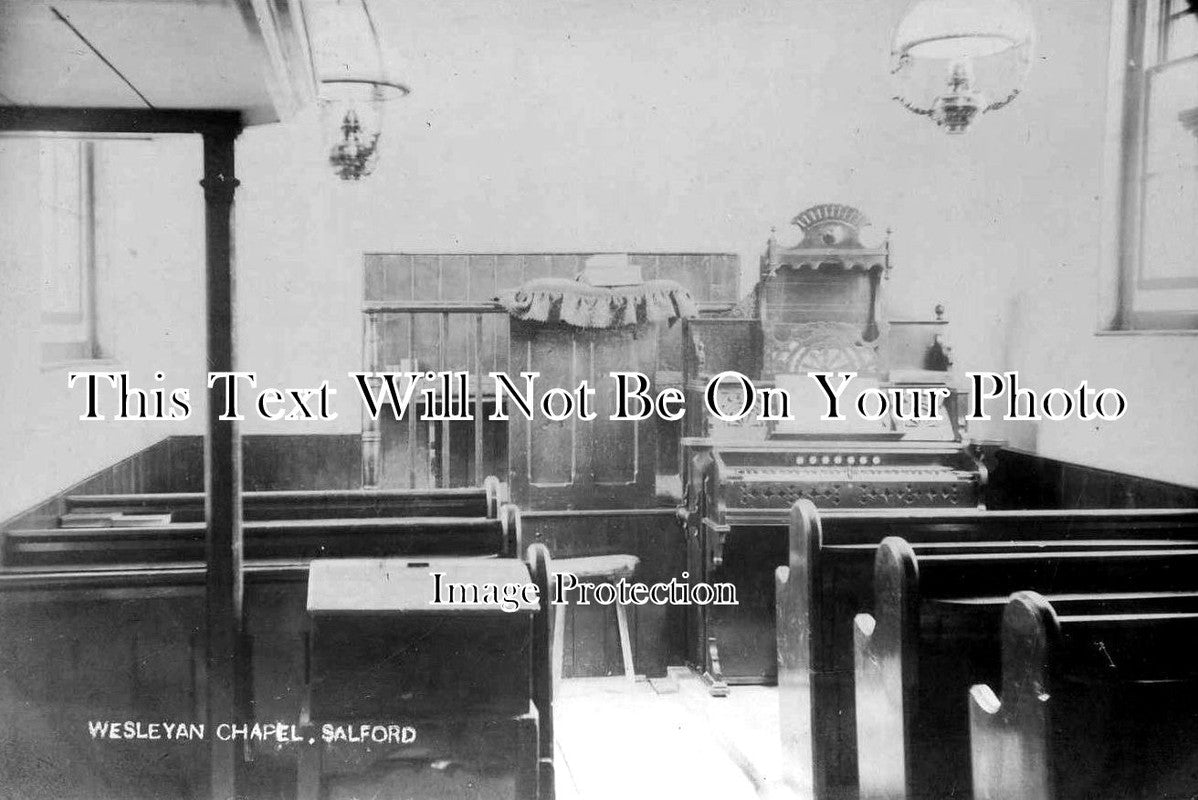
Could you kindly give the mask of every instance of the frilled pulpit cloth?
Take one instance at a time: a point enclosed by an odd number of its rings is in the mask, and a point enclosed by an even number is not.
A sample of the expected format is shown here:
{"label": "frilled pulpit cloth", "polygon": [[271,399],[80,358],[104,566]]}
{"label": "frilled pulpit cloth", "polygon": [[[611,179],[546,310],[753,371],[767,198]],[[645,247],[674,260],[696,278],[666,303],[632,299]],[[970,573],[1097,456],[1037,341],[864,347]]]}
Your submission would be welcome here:
{"label": "frilled pulpit cloth", "polygon": [[662,321],[672,324],[678,319],[698,316],[697,304],[687,290],[673,280],[652,280],[633,285],[610,287],[598,287],[579,281],[560,278],[546,278],[529,281],[519,287],[502,292],[497,299],[512,317],[524,321],[543,323],[559,323],[581,328],[608,329]]}

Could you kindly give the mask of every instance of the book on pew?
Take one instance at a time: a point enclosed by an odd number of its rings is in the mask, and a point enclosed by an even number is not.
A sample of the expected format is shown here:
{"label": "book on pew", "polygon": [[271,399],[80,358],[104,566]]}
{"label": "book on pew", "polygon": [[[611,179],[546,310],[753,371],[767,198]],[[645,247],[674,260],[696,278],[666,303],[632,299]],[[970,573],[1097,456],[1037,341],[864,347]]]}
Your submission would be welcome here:
{"label": "book on pew", "polygon": [[60,516],[59,525],[64,528],[90,528],[113,527],[113,517],[118,515],[108,512],[73,512]]}
{"label": "book on pew", "polygon": [[130,514],[121,512],[71,512],[60,516],[60,527],[65,528],[141,527],[151,527],[170,524],[172,520],[171,513]]}
{"label": "book on pew", "polygon": [[169,513],[155,513],[135,514],[121,513],[114,516],[113,527],[153,527],[171,524],[173,516]]}

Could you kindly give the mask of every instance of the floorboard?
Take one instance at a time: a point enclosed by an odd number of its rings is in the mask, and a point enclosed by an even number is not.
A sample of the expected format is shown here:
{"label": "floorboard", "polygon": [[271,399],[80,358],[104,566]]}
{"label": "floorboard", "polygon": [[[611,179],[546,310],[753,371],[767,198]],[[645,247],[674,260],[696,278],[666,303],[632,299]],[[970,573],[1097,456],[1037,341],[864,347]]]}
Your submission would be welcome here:
{"label": "floorboard", "polygon": [[[711,698],[699,678],[686,669],[671,668],[668,678],[630,682],[624,677],[566,679],[560,682],[555,701],[556,792],[558,800],[636,800],[656,798],[719,798],[723,800],[805,800],[786,789],[780,779],[777,688],[736,685],[726,698]],[[502,797],[511,792],[506,780],[495,781],[468,769],[440,771],[407,759],[328,779],[328,800],[361,800],[390,797],[430,800]]]}
{"label": "floorboard", "polygon": [[719,797],[723,800],[801,800],[781,785],[776,687],[735,686],[727,698],[711,698],[697,677],[684,670],[671,670],[672,680],[630,683],[622,677],[568,679],[561,682],[556,700],[557,792],[562,800],[605,800],[612,797],[631,798]]}

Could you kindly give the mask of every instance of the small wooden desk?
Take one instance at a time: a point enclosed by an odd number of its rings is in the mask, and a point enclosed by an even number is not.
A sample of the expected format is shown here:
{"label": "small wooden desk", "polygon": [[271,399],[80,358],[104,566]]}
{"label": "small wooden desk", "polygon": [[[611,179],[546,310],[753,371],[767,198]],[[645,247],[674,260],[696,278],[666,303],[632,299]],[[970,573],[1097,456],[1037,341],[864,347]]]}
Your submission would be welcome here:
{"label": "small wooden desk", "polygon": [[[441,558],[331,559],[311,562],[307,603],[311,626],[308,690],[304,721],[308,724],[377,724],[414,726],[418,737],[410,752],[429,760],[472,764],[498,780],[499,794],[530,800],[553,797],[538,775],[552,776],[552,764],[544,765],[544,752],[552,753],[551,696],[538,699],[538,688],[549,685],[547,602],[539,600],[546,578],[535,584],[530,565],[517,559],[482,557],[445,557]],[[317,797],[330,750],[317,746],[302,750],[298,798]],[[449,585],[479,587],[478,602],[450,602]],[[503,603],[504,586],[514,586],[509,603]],[[531,585],[538,586],[536,594],[519,589]],[[485,791],[498,791],[493,780]],[[441,575],[440,598],[435,574]]]}
{"label": "small wooden desk", "polygon": [[[514,559],[463,557],[423,558],[330,559],[313,561],[310,570],[307,609],[311,616],[373,614],[378,613],[431,614],[447,613],[486,614],[510,614],[497,605],[434,604],[434,573],[443,573],[445,584],[526,584],[532,582],[527,566],[521,561]],[[539,610],[540,604],[520,603],[519,611],[525,614]]]}

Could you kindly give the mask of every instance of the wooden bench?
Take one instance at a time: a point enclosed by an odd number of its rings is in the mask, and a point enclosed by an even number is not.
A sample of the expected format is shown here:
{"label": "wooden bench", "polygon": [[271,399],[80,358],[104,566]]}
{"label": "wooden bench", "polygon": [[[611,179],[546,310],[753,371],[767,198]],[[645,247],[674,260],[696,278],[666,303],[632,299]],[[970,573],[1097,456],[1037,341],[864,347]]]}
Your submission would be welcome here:
{"label": "wooden bench", "polygon": [[[322,490],[300,491],[247,491],[242,494],[243,518],[248,521],[266,520],[380,517],[496,517],[501,506],[509,502],[508,487],[493,476],[488,476],[480,487],[414,490]],[[203,522],[205,498],[204,493],[146,493],[128,494],[71,495],[64,499],[67,515],[110,514],[172,514],[172,522]]]}
{"label": "wooden bench", "polygon": [[[244,553],[248,559],[391,556],[444,554],[475,555],[498,554],[513,556],[520,551],[519,514],[511,504],[505,506],[497,518],[417,517],[256,521],[243,523]],[[0,553],[5,566],[33,566],[52,567],[89,564],[125,564],[203,560],[206,530],[205,523],[181,523],[150,527],[54,528],[10,531],[1,535],[3,543]]]}
{"label": "wooden bench", "polygon": [[[0,718],[7,720],[0,741],[0,765],[7,789],[21,796],[185,797],[203,795],[208,748],[205,742],[95,740],[89,735],[88,720],[204,722],[205,653],[203,525],[186,524],[154,529],[57,529],[7,536],[0,570],[0,635],[7,644],[0,652]],[[244,660],[239,664],[248,692],[245,722],[299,720],[307,672],[309,626],[305,603],[311,557],[359,554],[426,558],[472,554],[486,561],[519,551],[520,517],[516,507],[506,506],[497,519],[301,520],[246,523],[243,614]],[[298,754],[295,745],[277,749],[265,744],[253,748],[254,762],[246,767],[252,796],[286,795],[292,791]],[[106,552],[114,533],[121,550],[117,558]]]}
{"label": "wooden bench", "polygon": [[811,501],[799,500],[791,509],[788,564],[776,570],[775,587],[778,676],[784,773],[788,784],[817,798],[856,797],[858,783],[856,749],[853,638],[853,616],[874,609],[873,563],[877,545],[888,536],[901,536],[914,544],[934,544],[1054,541],[1067,549],[1068,542],[1123,541],[1117,548],[1134,549],[1137,542],[1155,542],[1154,546],[1171,548],[1170,539],[1198,539],[1198,510],[1038,510],[1030,511],[908,510],[901,512],[817,511]]}
{"label": "wooden bench", "polygon": [[1198,780],[1198,761],[1194,745],[1198,732],[1198,668],[1193,645],[1198,636],[1198,613],[1191,608],[1165,611],[1152,600],[1144,610],[1133,610],[1134,603],[1117,613],[1077,613],[1034,592],[1019,592],[1007,604],[1002,619],[1001,701],[987,684],[974,686],[969,693],[973,796],[978,800],[1065,800],[1098,797],[1149,799],[1193,797]]}
{"label": "wooden bench", "polygon": [[[913,545],[899,538],[888,538],[878,547],[874,570],[875,614],[859,614],[854,621],[857,744],[861,798],[919,798],[968,797],[970,785],[966,694],[973,683],[992,680],[998,673],[1000,619],[1008,592],[1032,584],[1054,596],[1072,613],[1119,613],[1125,610],[1198,610],[1198,573],[1178,572],[1183,564],[1198,565],[1198,547],[1193,541],[1139,542],[1075,542],[1079,547],[1060,548],[1056,543],[1036,542],[978,546]],[[989,594],[975,596],[983,585]]]}

